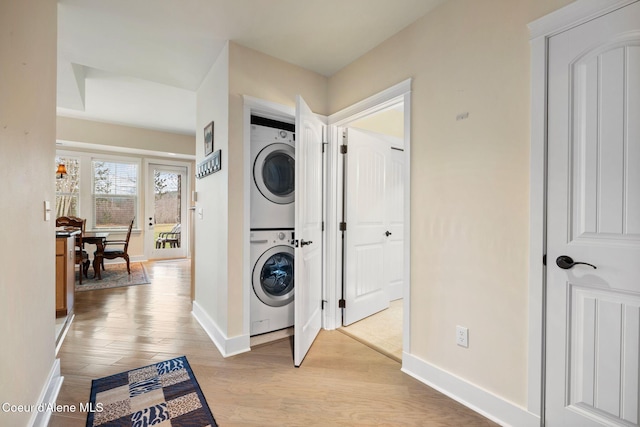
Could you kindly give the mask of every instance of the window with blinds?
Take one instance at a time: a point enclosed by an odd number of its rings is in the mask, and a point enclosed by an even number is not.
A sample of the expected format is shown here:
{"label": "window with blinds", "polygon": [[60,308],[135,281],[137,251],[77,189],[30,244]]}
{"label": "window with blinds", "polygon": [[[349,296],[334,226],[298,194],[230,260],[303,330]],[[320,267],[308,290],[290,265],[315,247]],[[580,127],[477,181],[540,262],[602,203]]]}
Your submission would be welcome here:
{"label": "window with blinds", "polygon": [[95,159],[92,162],[92,172],[93,178],[92,193],[94,209],[94,228],[127,228],[132,220],[137,217],[138,198],[139,190],[138,186],[139,180],[138,163]]}

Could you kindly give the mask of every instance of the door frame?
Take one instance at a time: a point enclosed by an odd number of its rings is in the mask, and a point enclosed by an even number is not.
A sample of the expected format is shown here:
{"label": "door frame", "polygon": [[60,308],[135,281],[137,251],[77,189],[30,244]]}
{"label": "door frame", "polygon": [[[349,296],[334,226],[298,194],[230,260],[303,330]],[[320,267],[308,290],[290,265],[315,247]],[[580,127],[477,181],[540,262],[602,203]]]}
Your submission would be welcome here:
{"label": "door frame", "polygon": [[600,0],[579,0],[534,21],[529,24],[531,55],[531,108],[530,159],[530,233],[529,256],[529,293],[528,297],[529,317],[528,346],[528,411],[541,417],[541,425],[545,426],[545,360],[546,338],[545,334],[546,320],[546,268],[542,261],[546,253],[547,176],[547,160],[548,130],[547,125],[548,103],[548,67],[549,39],[558,34],[635,2],[639,0],[617,0],[605,3]]}
{"label": "door frame", "polygon": [[404,187],[404,257],[403,270],[404,274],[403,293],[403,354],[411,352],[410,338],[411,260],[410,244],[411,230],[410,214],[411,174],[410,149],[411,87],[412,79],[410,78],[329,116],[329,132],[327,168],[328,183],[326,201],[326,266],[327,283],[335,283],[335,287],[330,286],[326,289],[325,298],[329,302],[326,317],[325,329],[336,329],[342,325],[342,314],[338,306],[342,293],[343,260],[342,253],[342,237],[339,225],[343,210],[342,192],[343,186],[343,157],[339,155],[339,147],[342,143],[342,129],[351,123],[401,102],[404,102],[404,158],[405,162]]}
{"label": "door frame", "polygon": [[[142,168],[142,172],[145,178],[145,198],[142,208],[144,212],[143,218],[147,218],[147,202],[149,182],[147,182],[151,165],[163,165],[177,167],[184,167],[186,170],[185,197],[186,208],[185,221],[180,229],[183,233],[181,237],[181,244],[185,249],[186,258],[191,258],[190,244],[191,238],[190,231],[190,220],[191,222],[190,208],[192,199],[191,195],[191,191],[193,187],[192,182],[192,163],[177,160],[154,158],[144,158]],[[150,243],[151,239],[147,239],[146,234],[149,230],[147,229],[145,220],[142,228],[145,234],[144,243],[144,255],[146,259],[151,259],[152,248],[152,244]]]}

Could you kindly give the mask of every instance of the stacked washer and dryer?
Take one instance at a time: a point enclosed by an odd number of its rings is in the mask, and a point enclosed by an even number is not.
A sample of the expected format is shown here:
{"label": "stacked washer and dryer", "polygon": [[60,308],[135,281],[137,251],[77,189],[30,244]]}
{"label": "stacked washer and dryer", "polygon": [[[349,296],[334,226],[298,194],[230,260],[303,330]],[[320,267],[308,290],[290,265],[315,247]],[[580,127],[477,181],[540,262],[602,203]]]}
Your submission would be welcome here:
{"label": "stacked washer and dryer", "polygon": [[250,150],[251,165],[250,216],[250,255],[252,271],[252,288],[250,308],[251,324],[250,336],[262,334],[289,327],[294,324],[294,249],[293,242],[295,222],[295,138],[294,125],[268,119],[252,116],[251,121]]}

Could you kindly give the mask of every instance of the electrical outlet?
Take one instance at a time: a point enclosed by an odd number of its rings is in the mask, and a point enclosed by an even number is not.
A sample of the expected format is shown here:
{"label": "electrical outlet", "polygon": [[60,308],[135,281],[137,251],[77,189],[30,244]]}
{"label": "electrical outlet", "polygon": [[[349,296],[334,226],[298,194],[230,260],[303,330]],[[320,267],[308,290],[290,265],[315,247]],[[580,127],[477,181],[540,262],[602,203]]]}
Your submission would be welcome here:
{"label": "electrical outlet", "polygon": [[463,347],[468,348],[468,328],[460,326],[456,326],[456,341],[457,345]]}

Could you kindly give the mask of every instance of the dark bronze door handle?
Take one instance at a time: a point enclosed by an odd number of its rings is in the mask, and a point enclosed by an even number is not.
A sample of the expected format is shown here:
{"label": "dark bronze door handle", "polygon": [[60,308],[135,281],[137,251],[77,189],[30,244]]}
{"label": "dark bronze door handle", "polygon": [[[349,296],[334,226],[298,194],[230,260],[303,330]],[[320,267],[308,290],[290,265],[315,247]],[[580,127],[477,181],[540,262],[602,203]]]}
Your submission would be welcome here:
{"label": "dark bronze door handle", "polygon": [[387,237],[391,235],[392,235],[392,233],[388,231],[386,231],[385,234]]}
{"label": "dark bronze door handle", "polygon": [[561,255],[556,259],[556,263],[560,268],[565,269],[571,269],[573,266],[578,265],[586,265],[591,267],[595,269],[597,269],[598,268],[594,265],[588,263],[582,262],[574,262],[574,260],[570,257],[566,255]]}
{"label": "dark bronze door handle", "polygon": [[302,239],[300,243],[301,245],[302,246],[309,245],[313,243],[312,241],[305,241]]}

